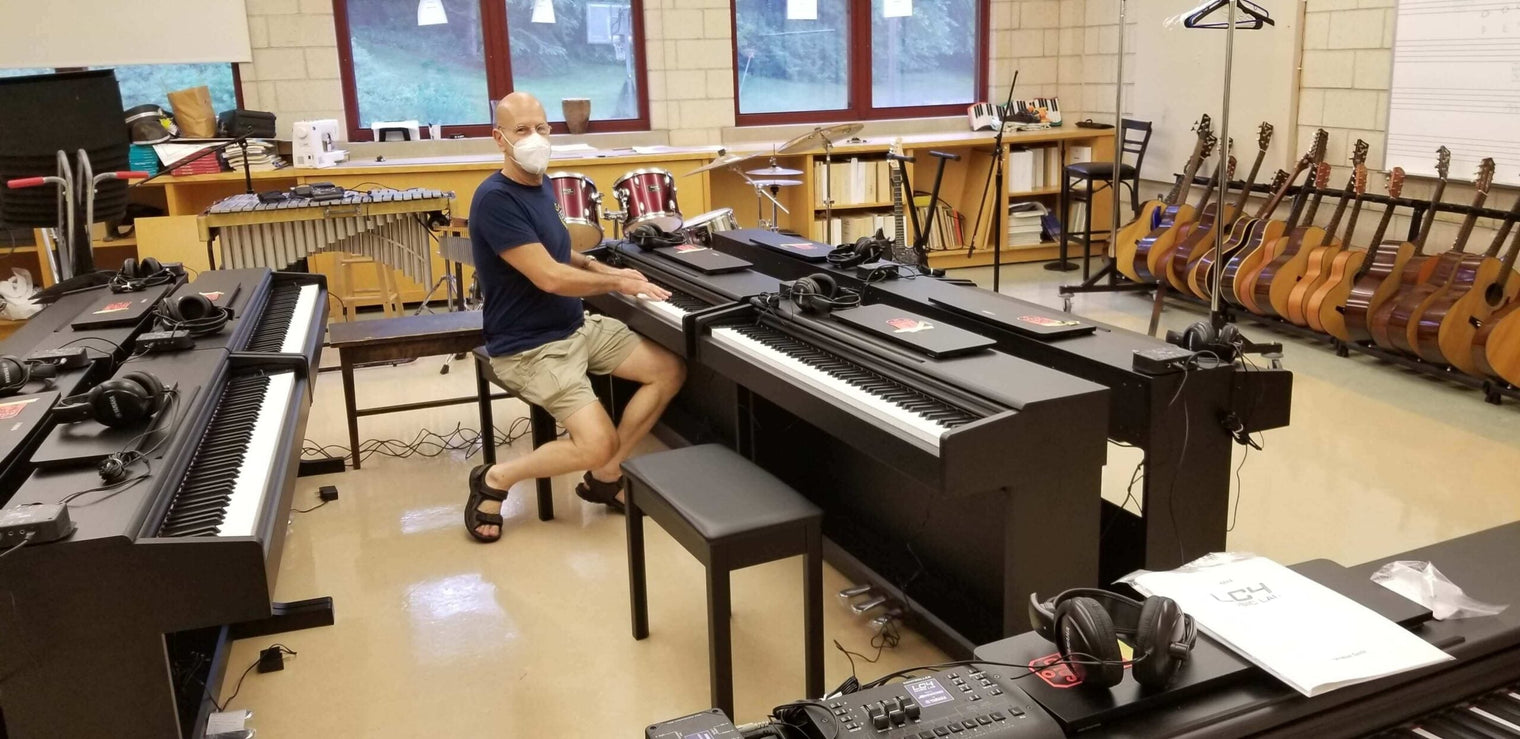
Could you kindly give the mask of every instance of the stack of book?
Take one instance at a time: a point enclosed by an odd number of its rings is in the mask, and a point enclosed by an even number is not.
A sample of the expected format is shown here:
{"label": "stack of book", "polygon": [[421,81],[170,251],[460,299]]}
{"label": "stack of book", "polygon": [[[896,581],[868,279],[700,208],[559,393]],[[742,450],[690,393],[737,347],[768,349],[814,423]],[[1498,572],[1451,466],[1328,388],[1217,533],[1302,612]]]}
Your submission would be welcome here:
{"label": "stack of book", "polygon": [[1042,240],[1044,229],[1042,219],[1050,211],[1038,201],[1026,201],[1010,204],[1007,235],[1007,245],[1018,246],[1039,244]]}
{"label": "stack of book", "polygon": [[835,206],[862,205],[890,203],[892,198],[889,162],[882,160],[874,161],[852,158],[827,164],[821,161],[814,161],[813,184],[816,208],[823,209],[828,188],[832,188],[832,196]]}
{"label": "stack of book", "polygon": [[[937,205],[935,220],[930,231],[926,249],[932,251],[961,249],[965,247],[964,217],[942,200]],[[930,200],[928,196],[915,194],[914,202],[918,212],[919,224],[927,223]]]}
{"label": "stack of book", "polygon": [[[248,140],[247,145],[247,154],[249,170],[254,172],[271,171],[282,168],[287,165],[278,154],[274,143],[262,140]],[[243,167],[243,154],[242,147],[234,146],[223,151],[228,164],[234,171],[241,171]]]}
{"label": "stack of book", "polygon": [[1056,146],[1017,147],[1009,153],[1007,173],[1008,193],[1019,194],[1059,187],[1061,174],[1060,148]]}

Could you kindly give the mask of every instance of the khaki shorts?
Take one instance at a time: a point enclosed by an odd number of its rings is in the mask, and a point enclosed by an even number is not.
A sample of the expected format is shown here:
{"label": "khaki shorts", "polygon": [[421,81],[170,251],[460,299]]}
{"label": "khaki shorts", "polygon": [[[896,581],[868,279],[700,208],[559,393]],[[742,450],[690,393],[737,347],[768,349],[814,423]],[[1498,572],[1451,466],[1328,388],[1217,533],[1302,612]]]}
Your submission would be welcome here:
{"label": "khaki shorts", "polygon": [[514,354],[491,358],[491,368],[501,385],[523,400],[546,410],[560,423],[587,405],[598,402],[587,374],[608,375],[632,354],[641,339],[623,323],[613,318],[587,313],[582,326],[569,337]]}

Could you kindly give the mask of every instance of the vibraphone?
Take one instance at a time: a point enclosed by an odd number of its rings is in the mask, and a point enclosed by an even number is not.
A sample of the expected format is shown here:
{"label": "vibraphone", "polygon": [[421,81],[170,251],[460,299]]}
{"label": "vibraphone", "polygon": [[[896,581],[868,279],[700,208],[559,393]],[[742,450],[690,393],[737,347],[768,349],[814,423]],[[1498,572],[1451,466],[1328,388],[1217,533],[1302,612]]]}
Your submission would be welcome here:
{"label": "vibraphone", "polygon": [[[446,224],[453,192],[418,189],[398,190],[378,189],[365,192],[348,191],[344,198],[324,201],[293,199],[275,203],[261,203],[255,194],[240,194],[221,200],[209,207],[197,220],[200,238],[207,243],[208,257],[213,267],[281,269],[312,254],[331,250],[364,255],[398,270],[420,285],[433,285],[430,229],[434,223]],[[221,260],[215,259],[217,241],[220,245]]]}

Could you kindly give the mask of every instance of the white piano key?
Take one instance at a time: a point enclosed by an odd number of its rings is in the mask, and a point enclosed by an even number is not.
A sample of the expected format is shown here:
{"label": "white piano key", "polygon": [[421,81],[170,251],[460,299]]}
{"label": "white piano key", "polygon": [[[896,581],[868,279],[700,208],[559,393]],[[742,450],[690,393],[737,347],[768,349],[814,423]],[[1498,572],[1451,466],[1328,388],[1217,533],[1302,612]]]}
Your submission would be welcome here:
{"label": "white piano key", "polygon": [[667,301],[656,301],[640,293],[637,297],[640,306],[656,314],[667,318],[677,326],[681,326],[683,318],[689,312]]}
{"label": "white piano key", "polygon": [[250,438],[244,461],[237,474],[223,520],[216,535],[229,537],[252,536],[268,490],[273,458],[278,451],[279,434],[289,400],[294,390],[294,373],[286,371],[271,375],[268,387]]}
{"label": "white piano key", "polygon": [[1514,723],[1489,712],[1477,706],[1469,706],[1468,710],[1477,716],[1493,723],[1512,732],[1520,733],[1520,726]]}
{"label": "white piano key", "polygon": [[834,397],[863,413],[909,433],[937,448],[947,427],[858,387],[774,349],[731,328],[716,328],[711,331],[714,342],[794,380]]}
{"label": "white piano key", "polygon": [[308,337],[312,314],[316,311],[317,299],[320,293],[317,284],[307,284],[299,288],[297,300],[288,326],[279,351],[285,353],[302,353]]}

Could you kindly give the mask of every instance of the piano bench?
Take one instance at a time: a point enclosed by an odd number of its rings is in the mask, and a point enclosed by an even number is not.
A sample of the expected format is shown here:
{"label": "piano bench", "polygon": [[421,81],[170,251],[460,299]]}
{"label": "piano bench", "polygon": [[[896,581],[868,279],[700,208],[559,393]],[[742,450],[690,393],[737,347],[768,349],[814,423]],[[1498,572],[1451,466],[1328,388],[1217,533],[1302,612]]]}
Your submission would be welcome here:
{"label": "piano bench", "polygon": [[[496,464],[493,418],[492,400],[504,396],[492,391],[492,385],[506,390],[492,370],[489,356],[484,346],[473,348],[472,353],[475,365],[482,439],[482,449],[483,461],[487,464]],[[548,412],[538,406],[528,403],[530,411],[530,425],[533,448],[555,440],[558,434],[555,420]],[[538,517],[543,521],[553,520],[554,515],[552,483],[551,478],[537,478],[536,483]],[[508,390],[505,395],[515,397]]]}
{"label": "piano bench", "polygon": [[623,462],[627,512],[626,516],[633,637],[640,640],[648,637],[648,611],[643,538],[643,519],[647,514],[706,567],[711,698],[712,705],[733,716],[733,696],[729,572],[799,554],[804,555],[804,619],[806,696],[814,698],[823,696],[823,666],[821,509],[775,477],[726,447],[709,444],[646,455]]}

